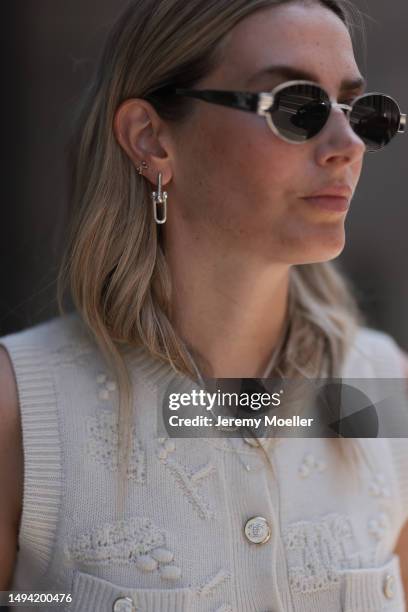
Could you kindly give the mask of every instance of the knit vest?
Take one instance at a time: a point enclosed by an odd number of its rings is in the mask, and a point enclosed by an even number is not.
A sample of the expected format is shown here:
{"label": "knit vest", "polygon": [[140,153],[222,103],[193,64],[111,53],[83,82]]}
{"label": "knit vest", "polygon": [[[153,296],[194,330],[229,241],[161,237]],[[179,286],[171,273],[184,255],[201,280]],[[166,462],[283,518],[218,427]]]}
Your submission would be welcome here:
{"label": "knit vest", "polygon": [[[16,375],[23,436],[24,460],[24,488],[18,552],[11,590],[70,594],[58,609],[74,612],[401,612],[405,610],[399,560],[392,551],[408,515],[408,447],[406,438],[359,439],[371,461],[360,463],[358,480],[334,448],[336,440],[325,438],[281,438],[265,446],[270,465],[261,450],[242,438],[173,438],[157,435],[158,392],[175,376],[171,366],[153,357],[144,347],[135,348],[126,358],[133,386],[132,444],[126,478],[128,486],[124,514],[118,515],[118,421],[116,412],[117,384],[79,317],[75,313],[0,339],[0,343],[8,350]],[[401,360],[396,343],[385,334],[361,327],[345,361],[343,375],[347,378],[404,378]],[[55,610],[50,602],[37,607],[24,609]]]}

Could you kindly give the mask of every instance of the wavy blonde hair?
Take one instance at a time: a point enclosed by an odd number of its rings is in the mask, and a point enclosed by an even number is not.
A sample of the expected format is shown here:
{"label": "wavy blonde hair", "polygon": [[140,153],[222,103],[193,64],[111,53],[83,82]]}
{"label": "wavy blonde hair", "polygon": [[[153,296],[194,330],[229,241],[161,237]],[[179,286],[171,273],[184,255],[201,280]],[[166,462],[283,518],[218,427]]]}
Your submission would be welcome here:
{"label": "wavy blonde hair", "polygon": [[[121,103],[128,98],[142,98],[150,101],[163,119],[177,124],[188,118],[194,102],[190,99],[160,95],[159,90],[168,85],[191,87],[216,67],[221,58],[225,36],[239,21],[258,10],[299,0],[140,0],[131,2],[112,29],[101,58],[97,72],[84,97],[71,149],[72,187],[71,197],[73,214],[70,234],[60,271],[58,297],[62,314],[65,290],[69,289],[75,307],[90,330],[119,383],[119,427],[120,473],[124,482],[129,454],[132,411],[132,390],[122,348],[142,345],[156,358],[170,364],[176,371],[195,379],[196,374],[186,347],[170,320],[171,280],[157,227],[152,214],[149,184],[135,169],[115,138],[113,128],[114,116]],[[294,267],[291,271],[289,325],[286,339],[276,357],[273,372],[289,378],[298,374],[312,377],[338,375],[357,327],[362,322],[355,302],[345,281],[331,262]],[[353,37],[355,29],[365,29],[359,11],[345,0],[312,0],[332,10],[346,25]]]}

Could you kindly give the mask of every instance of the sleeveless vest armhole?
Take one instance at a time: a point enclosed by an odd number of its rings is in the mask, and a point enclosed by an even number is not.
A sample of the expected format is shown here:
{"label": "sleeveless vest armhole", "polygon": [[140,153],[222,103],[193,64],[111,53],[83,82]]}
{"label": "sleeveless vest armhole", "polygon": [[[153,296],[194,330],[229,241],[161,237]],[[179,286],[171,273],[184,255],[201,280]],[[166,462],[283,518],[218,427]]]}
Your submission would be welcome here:
{"label": "sleeveless vest armhole", "polygon": [[51,559],[56,533],[61,491],[62,475],[62,467],[55,384],[52,366],[46,350],[31,340],[27,340],[25,331],[0,338],[0,344],[7,350],[16,376],[23,441],[24,469],[23,502],[18,542],[19,546],[19,555],[30,556],[31,561],[30,572],[37,573],[39,577],[46,572]]}

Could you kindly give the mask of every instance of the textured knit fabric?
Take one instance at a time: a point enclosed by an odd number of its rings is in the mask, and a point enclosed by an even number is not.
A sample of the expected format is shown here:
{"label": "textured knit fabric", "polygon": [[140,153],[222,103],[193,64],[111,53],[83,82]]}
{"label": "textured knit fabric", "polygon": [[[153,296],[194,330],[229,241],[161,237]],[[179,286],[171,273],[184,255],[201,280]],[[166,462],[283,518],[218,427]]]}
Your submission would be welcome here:
{"label": "textured knit fabric", "polygon": [[[127,356],[134,389],[134,416],[125,513],[119,517],[116,502],[118,469],[116,453],[118,434],[115,404],[117,388],[96,347],[77,316],[70,315],[1,339],[10,355],[16,375],[22,423],[24,454],[24,494],[17,560],[11,590],[47,591],[72,594],[72,602],[58,609],[79,612],[284,612],[404,612],[405,606],[398,559],[393,553],[398,535],[408,516],[408,443],[404,438],[358,440],[371,459],[360,464],[360,480],[353,479],[349,467],[334,448],[335,440],[314,438],[280,438],[264,445],[272,464],[267,463],[261,450],[240,439],[160,439],[157,434],[158,391],[174,377],[174,370],[139,347]],[[345,363],[345,378],[400,378],[404,376],[398,348],[388,335],[361,328]],[[245,521],[254,516],[264,516],[271,529],[271,538],[263,544],[253,544],[244,536]],[[56,609],[45,605],[38,610]]]}

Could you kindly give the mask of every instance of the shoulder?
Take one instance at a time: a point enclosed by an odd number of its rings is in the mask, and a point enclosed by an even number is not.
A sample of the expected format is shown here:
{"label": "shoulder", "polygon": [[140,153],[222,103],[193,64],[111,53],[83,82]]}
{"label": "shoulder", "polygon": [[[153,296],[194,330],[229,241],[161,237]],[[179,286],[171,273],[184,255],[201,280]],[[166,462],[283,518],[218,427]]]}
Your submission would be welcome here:
{"label": "shoulder", "polygon": [[[24,433],[30,430],[30,439],[24,435],[24,446],[40,435],[40,431],[36,430],[31,415],[35,413],[35,421],[42,417],[54,431],[60,402],[61,386],[65,380],[72,389],[76,381],[68,376],[72,364],[82,365],[86,358],[91,364],[95,360],[92,340],[79,316],[75,313],[66,316],[54,318],[43,323],[0,338],[0,346],[2,358],[0,364],[2,372],[0,379],[0,390],[2,397],[7,398],[7,404],[18,404]],[[80,368],[86,373],[88,368]]]}
{"label": "shoulder", "polygon": [[[395,421],[401,429],[401,436],[406,423],[408,360],[406,353],[402,350],[394,338],[385,333],[365,327],[360,327],[357,332],[353,345],[350,349],[346,367],[349,378],[370,377],[370,393],[374,393],[375,384],[382,402],[377,405],[387,409],[392,405],[396,410],[402,408],[402,414],[396,413]],[[403,525],[408,519],[408,437],[395,437],[395,432],[392,437],[386,437],[382,440],[389,450],[393,476],[398,492],[400,519],[399,525]],[[385,452],[382,456],[382,462],[387,461]],[[384,379],[392,379],[387,383]]]}
{"label": "shoulder", "polygon": [[388,334],[381,331],[366,327],[359,327],[356,332],[353,341],[349,347],[344,366],[343,377],[355,377],[394,378],[405,378],[408,374],[408,360],[396,341]]}
{"label": "shoulder", "polygon": [[[0,507],[0,588],[10,580],[18,538],[25,543],[29,540],[43,564],[51,553],[59,506],[55,501],[60,497],[62,488],[61,421],[65,399],[61,391],[63,382],[72,390],[77,380],[66,375],[83,354],[93,355],[90,337],[78,315],[74,314],[57,318],[12,334],[0,337],[0,490],[4,493]],[[44,538],[31,542],[32,533],[44,534]],[[81,366],[74,371],[88,371]],[[5,555],[8,563],[2,563]]]}
{"label": "shoulder", "polygon": [[0,337],[0,345],[4,345],[7,349],[11,347],[21,348],[25,347],[34,346],[53,349],[68,343],[80,343],[89,342],[90,339],[85,327],[79,315],[75,312],[70,314],[53,318],[45,322],[22,330],[15,333]]}
{"label": "shoulder", "polygon": [[5,336],[0,337],[0,343],[7,351],[13,367],[19,391],[32,381],[35,372],[35,378],[49,378],[57,365],[62,362],[74,362],[84,354],[94,354],[96,347],[95,342],[90,331],[86,327],[79,315],[75,312],[70,314],[54,318],[42,323]]}
{"label": "shoulder", "polygon": [[9,503],[1,504],[0,515],[4,523],[10,525],[10,520],[18,533],[21,507],[23,472],[23,429],[27,434],[27,411],[35,410],[38,416],[46,409],[38,404],[38,398],[42,399],[45,405],[49,405],[54,396],[53,386],[50,380],[50,367],[53,362],[54,351],[69,341],[75,342],[79,335],[80,324],[76,316],[70,315],[66,317],[59,317],[38,325],[7,335],[0,337],[0,489],[8,493],[3,497]]}
{"label": "shoulder", "polygon": [[354,346],[359,349],[373,351],[377,355],[384,351],[394,350],[398,348],[398,344],[391,335],[382,331],[367,327],[362,326],[357,329],[354,340]]}

